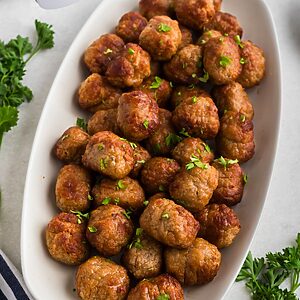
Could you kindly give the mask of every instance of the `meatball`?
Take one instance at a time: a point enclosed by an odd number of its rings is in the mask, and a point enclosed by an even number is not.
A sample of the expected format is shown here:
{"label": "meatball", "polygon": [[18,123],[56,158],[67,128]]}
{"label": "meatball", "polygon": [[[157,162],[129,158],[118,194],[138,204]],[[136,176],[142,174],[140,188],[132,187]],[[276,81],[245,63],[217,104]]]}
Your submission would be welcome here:
{"label": "meatball", "polygon": [[196,219],[200,222],[200,230],[198,234],[204,239],[218,247],[219,249],[230,246],[238,234],[240,230],[240,223],[238,218],[234,211],[230,208],[223,204],[210,204],[205,207],[200,213],[196,215]]}
{"label": "meatball", "polygon": [[139,86],[142,82],[144,78],[150,77],[150,57],[148,53],[142,49],[138,44],[128,43],[120,53],[120,55],[111,62],[108,66],[106,73],[107,78],[110,83],[114,86],[122,88]]}
{"label": "meatball", "polygon": [[162,265],[162,248],[161,244],[143,232],[142,228],[137,228],[135,237],[129,246],[129,248],[125,250],[122,259],[124,265],[131,274],[137,279],[142,279],[156,276],[161,273]]}
{"label": "meatball", "polygon": [[193,96],[188,98],[187,98],[177,106],[173,112],[173,116],[172,119],[173,123],[178,130],[185,129],[190,135],[202,138],[203,139],[211,139],[215,137],[218,133],[220,124],[218,115],[218,111],[213,101],[210,97],[200,96]]}
{"label": "meatball", "polygon": [[46,231],[46,242],[48,250],[53,259],[68,265],[77,265],[84,261],[88,257],[89,253],[89,247],[86,240],[85,235],[86,222],[82,218],[80,219],[74,214],[70,213],[66,213],[62,212],[56,216],[51,220],[47,226]]}
{"label": "meatball", "polygon": [[230,206],[234,205],[240,202],[242,198],[243,194],[244,186],[245,182],[244,181],[244,172],[236,161],[227,159],[222,157],[214,161],[213,165],[218,171],[219,175],[218,186],[214,192],[213,197],[211,202],[223,204]]}
{"label": "meatball", "polygon": [[216,13],[217,12],[221,10],[222,0],[214,0],[214,5]]}
{"label": "meatball", "polygon": [[193,243],[190,248],[181,250],[172,248],[168,248],[165,252],[166,269],[168,273],[176,278],[181,284],[186,286],[199,285],[207,283],[213,280],[216,275],[220,267],[221,259],[221,254],[216,247],[205,240],[201,238],[197,238]]}
{"label": "meatball", "polygon": [[172,201],[167,199],[155,199],[150,201],[140,218],[140,225],[147,234],[166,245],[180,249],[187,248],[192,244],[196,237],[199,227],[199,223],[195,219],[192,214],[181,206],[176,204]]}
{"label": "meatball", "polygon": [[158,192],[162,192],[167,191],[170,184],[173,180],[176,174],[180,169],[180,165],[173,159],[162,157],[155,157],[150,159],[145,163],[144,167],[141,172],[141,181],[146,191],[151,194],[154,194]]}
{"label": "meatball", "polygon": [[84,211],[88,210],[90,206],[89,193],[91,189],[91,176],[89,172],[84,168],[78,165],[70,164],[71,165],[66,165],[61,168],[58,175],[55,188],[56,204],[61,211],[68,212],[71,210],[78,211]]}
{"label": "meatball", "polygon": [[87,128],[90,135],[93,135],[98,132],[103,131],[110,131],[116,133],[114,134],[119,134],[120,132],[119,128],[118,128],[116,120],[117,120],[117,109],[109,109],[107,110],[100,110],[98,111],[89,119]]}
{"label": "meatball", "polygon": [[173,56],[171,60],[164,65],[164,73],[168,79],[177,83],[184,84],[189,84],[198,82],[202,72],[202,54],[201,47],[196,45],[189,44],[180,50]]}
{"label": "meatball", "polygon": [[106,71],[109,63],[119,54],[120,50],[124,47],[124,43],[121,38],[114,34],[105,34],[93,42],[87,49],[84,54],[84,61],[91,73],[95,73],[104,74]]}
{"label": "meatball", "polygon": [[135,163],[133,168],[129,175],[133,178],[137,178],[138,177],[143,166],[151,157],[148,151],[138,144],[134,144],[137,146],[135,147],[134,148],[134,155],[133,153],[134,161]]}
{"label": "meatball", "polygon": [[180,23],[186,26],[196,30],[202,30],[205,24],[213,17],[215,13],[214,0],[175,0],[174,4],[177,17]]}
{"label": "meatball", "polygon": [[210,39],[214,38],[218,38],[222,40],[223,38],[222,39],[222,34],[218,31],[214,30],[211,30],[207,31],[203,32],[203,33],[200,37],[197,42],[197,44],[201,46],[207,43]]}
{"label": "meatball", "polygon": [[91,112],[95,112],[99,110],[105,110],[118,107],[118,101],[121,95],[121,91],[119,89],[112,87],[104,77],[96,73],[89,76],[80,86],[78,94],[79,94],[79,103],[80,107],[87,110]]}
{"label": "meatball", "polygon": [[215,84],[219,85],[226,84],[237,79],[241,72],[242,68],[240,62],[240,55],[238,46],[235,42],[231,37],[223,37],[221,38],[212,38],[205,44],[203,56],[203,64],[205,69],[208,73],[210,78]]}
{"label": "meatball", "polygon": [[99,132],[92,136],[87,146],[84,154],[82,158],[82,161],[85,166],[104,175],[108,176],[114,179],[120,179],[128,175],[133,168],[134,165],[133,150],[129,143],[123,139],[111,132],[107,131]]}
{"label": "meatball", "polygon": [[80,162],[83,154],[85,150],[87,144],[89,140],[89,135],[78,126],[74,126],[67,129],[59,139],[56,143],[54,147],[54,153],[57,158],[62,161],[67,163],[74,162]]}
{"label": "meatball", "polygon": [[249,88],[259,84],[263,78],[265,74],[265,59],[263,50],[250,41],[244,41],[242,44],[241,54],[242,60],[241,59],[242,67],[242,71],[237,81],[245,88]]}
{"label": "meatball", "polygon": [[132,91],[134,92],[125,93],[120,97],[117,118],[117,122],[119,127],[123,133],[125,137],[133,141],[140,141],[147,138],[154,133],[157,128],[159,124],[159,120],[158,115],[159,109],[157,104],[155,100],[151,97],[144,93],[140,91]]}
{"label": "meatball", "polygon": [[168,194],[163,192],[158,192],[160,193],[157,193],[148,198],[148,203],[153,200],[157,199],[161,199],[166,198],[166,199],[168,198]]}
{"label": "meatball", "polygon": [[177,21],[173,20],[166,16],[156,16],[151,19],[148,24],[142,32],[139,38],[140,44],[143,48],[149,52],[154,60],[165,61],[170,59],[176,53],[179,46],[181,42],[182,37],[180,29]]}
{"label": "meatball", "polygon": [[139,12],[149,20],[154,17],[157,16],[172,16],[173,12],[173,0],[140,0],[139,5]]}
{"label": "meatball", "polygon": [[243,31],[236,17],[228,13],[222,12],[217,12],[213,17],[208,24],[205,25],[205,30],[215,30],[220,32],[224,35],[234,36],[238,35],[242,38]]}
{"label": "meatball", "polygon": [[98,256],[94,256],[81,265],[78,269],[76,273],[76,290],[79,297],[84,300],[125,300],[129,289],[129,285],[130,281],[125,268],[119,265],[108,259]]}
{"label": "meatball", "polygon": [[159,109],[159,125],[156,131],[147,139],[145,144],[147,149],[151,154],[156,155],[167,155],[171,151],[174,146],[174,143],[176,143],[176,138],[175,131],[172,124],[172,114],[170,111],[163,109]]}
{"label": "meatball", "polygon": [[136,210],[143,207],[143,203],[145,199],[144,191],[136,180],[130,178],[130,177],[126,177],[118,180],[104,179],[93,187],[92,194],[95,201],[96,206],[100,206],[101,204],[114,203],[126,209]]}
{"label": "meatball", "polygon": [[207,144],[199,138],[195,138],[189,137],[183,140],[176,146],[172,152],[172,155],[174,159],[184,166],[189,163],[190,163],[191,159],[191,157],[199,159],[201,162],[205,163],[209,163],[214,159],[214,155],[208,144]]}
{"label": "meatball", "polygon": [[99,207],[91,212],[86,233],[87,238],[91,245],[97,249],[101,255],[106,256],[111,256],[119,254],[123,247],[127,245],[131,238],[133,231],[133,225],[128,215],[124,209],[116,205],[108,204]]}
{"label": "meatball", "polygon": [[207,164],[202,163],[199,159],[191,157],[191,163],[186,165],[186,169],[181,170],[175,177],[174,181],[170,184],[169,188],[169,192],[171,196],[176,202],[180,204],[187,209],[193,212],[198,212],[202,210],[209,202],[213,194],[213,191],[217,188],[218,184],[218,171],[213,167]]}
{"label": "meatball", "polygon": [[142,31],[146,26],[148,22],[147,21],[142,15],[137,12],[128,12],[122,16],[116,28],[116,34],[122,38],[125,42],[132,42],[137,43],[139,40],[139,36]]}
{"label": "meatball", "polygon": [[181,49],[190,44],[193,44],[193,35],[191,30],[184,26],[180,24],[179,23],[179,27],[181,31],[182,37],[181,42],[178,49]]}
{"label": "meatball", "polygon": [[216,140],[217,149],[220,155],[229,159],[238,159],[239,163],[245,162],[252,158],[255,152],[254,134],[253,129],[253,124],[251,120],[246,120],[245,116],[239,113],[232,112],[228,112],[221,118],[221,124],[219,133]]}
{"label": "meatball", "polygon": [[222,116],[224,112],[231,111],[235,112],[240,113],[245,116],[246,120],[252,120],[254,113],[253,107],[247,94],[241,85],[237,82],[231,82],[225,85],[216,87],[213,91],[213,97],[218,108],[219,114]]}
{"label": "meatball", "polygon": [[135,288],[131,289],[128,296],[127,300],[156,300],[160,299],[179,300],[183,300],[184,298],[183,290],[181,286],[177,280],[168,274],[163,274],[154,278],[153,278],[140,281]]}

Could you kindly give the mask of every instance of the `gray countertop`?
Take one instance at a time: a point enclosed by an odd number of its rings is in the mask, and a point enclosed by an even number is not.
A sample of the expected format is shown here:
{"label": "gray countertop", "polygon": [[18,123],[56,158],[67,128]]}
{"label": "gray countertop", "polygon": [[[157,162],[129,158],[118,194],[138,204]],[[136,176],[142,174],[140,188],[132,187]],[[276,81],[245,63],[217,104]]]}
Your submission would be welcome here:
{"label": "gray countertop", "polygon": [[[17,127],[5,135],[0,152],[0,185],[2,193],[2,200],[0,204],[0,247],[21,271],[20,244],[20,234],[23,191],[28,161],[35,132],[43,106],[55,75],[73,39],[100,0],[82,0],[70,6],[56,10],[43,10],[32,0],[10,0],[0,2],[0,39],[7,40],[19,34],[34,38],[34,19],[39,19],[54,25],[55,33],[55,46],[52,50],[44,52],[33,59],[28,66],[24,82],[33,90],[34,98],[31,104],[23,104],[20,108],[20,119]],[[281,55],[283,86],[282,112],[279,144],[272,178],[264,210],[251,249],[255,256],[261,256],[269,251],[280,250],[284,247],[291,244],[300,230],[300,178],[300,158],[300,82],[300,0],[264,0],[269,6],[274,18],[279,39]],[[243,285],[235,283],[225,299],[250,299]],[[272,99],[264,99],[272,105]]]}

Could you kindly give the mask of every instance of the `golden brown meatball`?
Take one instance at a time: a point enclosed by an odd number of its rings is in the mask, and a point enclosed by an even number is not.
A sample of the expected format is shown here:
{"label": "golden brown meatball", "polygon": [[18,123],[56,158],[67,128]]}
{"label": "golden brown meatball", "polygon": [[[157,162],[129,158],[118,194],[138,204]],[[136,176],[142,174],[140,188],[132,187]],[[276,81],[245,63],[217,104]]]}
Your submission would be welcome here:
{"label": "golden brown meatball", "polygon": [[115,180],[108,179],[104,179],[93,187],[92,193],[96,207],[102,204],[106,204],[110,203],[112,204],[116,204],[126,209],[130,209],[134,211],[143,207],[143,202],[145,199],[144,191],[137,181],[128,177],[124,177],[123,179]]}
{"label": "golden brown meatball", "polygon": [[124,209],[116,205],[108,204],[99,207],[91,212],[86,233],[87,238],[91,245],[97,249],[101,255],[106,256],[113,256],[119,254],[123,247],[127,245],[131,238],[133,231],[133,225],[128,215]]}
{"label": "golden brown meatball", "polygon": [[159,276],[151,279],[143,280],[139,282],[135,288],[131,289],[128,296],[127,300],[156,300],[160,299],[179,300],[184,300],[183,290],[179,283],[176,279],[172,277],[168,274],[163,274]]}
{"label": "golden brown meatball", "polygon": [[226,84],[237,79],[241,72],[242,68],[240,62],[240,55],[238,46],[235,42],[231,37],[223,37],[221,38],[212,38],[205,44],[203,56],[203,64],[205,69],[208,73],[210,78],[215,84],[219,85]]}
{"label": "golden brown meatball", "polygon": [[107,78],[110,83],[114,86],[122,88],[139,86],[145,78],[150,77],[150,57],[148,53],[142,49],[138,44],[128,43],[120,53],[118,57],[113,60],[108,66],[106,73]]}
{"label": "golden brown meatball", "polygon": [[86,80],[81,83],[78,94],[79,94],[79,104],[82,108],[87,110],[91,112],[95,112],[99,110],[105,110],[113,108],[117,108],[119,99],[121,95],[121,90],[116,88],[112,87],[104,77],[96,73],[89,76]]}
{"label": "golden brown meatball", "polygon": [[133,178],[137,178],[139,176],[140,172],[144,165],[151,157],[148,151],[141,146],[139,144],[135,143],[136,147],[134,147],[134,153],[133,155],[135,163],[133,168],[129,175]]}
{"label": "golden brown meatball", "polygon": [[168,194],[163,192],[158,192],[160,193],[157,193],[148,198],[147,203],[148,203],[153,200],[157,199],[161,199],[166,198],[166,199],[168,198]]}
{"label": "golden brown meatball", "polygon": [[177,106],[173,112],[173,116],[172,119],[173,123],[178,130],[185,129],[190,135],[202,138],[203,139],[210,139],[214,138],[217,134],[219,130],[220,123],[219,122],[218,111],[213,101],[210,97],[196,96],[191,97],[187,98]]}
{"label": "golden brown meatball", "polygon": [[169,189],[170,194],[173,199],[187,209],[193,212],[198,212],[202,210],[209,202],[213,194],[213,191],[217,188],[218,182],[218,171],[213,167],[208,164],[205,164],[195,157],[191,157],[191,163],[187,164],[185,169],[181,170],[175,177],[174,181],[170,184]]}
{"label": "golden brown meatball", "polygon": [[171,60],[164,65],[164,72],[167,78],[172,81],[182,84],[190,84],[198,82],[202,72],[202,51],[200,46],[190,44],[179,50],[174,56],[173,56]]}
{"label": "golden brown meatball", "polygon": [[246,119],[251,120],[253,119],[254,112],[253,107],[247,94],[241,85],[237,82],[231,82],[225,85],[216,87],[213,91],[213,98],[218,108],[219,114],[221,116],[228,111],[232,111],[235,112],[240,113],[246,117]]}
{"label": "golden brown meatball", "polygon": [[89,140],[89,135],[78,126],[74,126],[67,129],[59,139],[56,143],[54,147],[54,153],[57,158],[62,161],[67,163],[74,162],[76,163],[81,161],[81,158],[85,150],[87,144]]}
{"label": "golden brown meatball", "polygon": [[55,189],[56,203],[57,206],[61,211],[68,212],[71,210],[80,211],[85,211],[89,209],[90,205],[89,195],[91,188],[91,176],[89,172],[84,168],[78,165],[70,164],[62,167],[59,172],[57,177]]}
{"label": "golden brown meatball", "polygon": [[238,35],[242,38],[243,31],[236,17],[228,13],[222,12],[217,12],[213,17],[208,24],[205,25],[205,30],[215,30],[220,32],[224,35],[234,36]]}
{"label": "golden brown meatball", "polygon": [[231,159],[238,159],[239,163],[245,162],[252,158],[255,152],[254,134],[253,129],[253,124],[251,120],[246,120],[245,116],[239,113],[232,112],[228,112],[221,118],[221,124],[219,133],[216,140],[217,149],[220,154],[224,157]]}
{"label": "golden brown meatball", "polygon": [[84,57],[84,61],[91,73],[96,73],[103,74],[106,72],[108,65],[119,53],[122,48],[123,48],[124,44],[123,40],[115,34],[105,34],[96,40],[89,46],[85,52]]}
{"label": "golden brown meatball", "polygon": [[199,138],[195,138],[189,137],[184,139],[173,149],[172,153],[172,157],[177,161],[183,166],[184,166],[190,162],[192,157],[198,158],[201,162],[206,163],[210,163],[214,158],[214,154],[210,148],[208,144],[207,144]]}
{"label": "golden brown meatball", "polygon": [[214,192],[211,202],[222,204],[226,204],[227,206],[231,206],[236,204],[240,202],[242,198],[243,194],[244,186],[245,183],[244,178],[244,173],[237,161],[233,160],[226,159],[226,158],[221,157],[214,161],[212,165],[218,170],[219,175],[218,186]]}
{"label": "golden brown meatball", "polygon": [[162,265],[162,245],[151,237],[144,233],[142,228],[136,228],[136,235],[123,254],[122,261],[124,265],[131,274],[137,279],[142,279],[156,276],[161,273]]}
{"label": "golden brown meatball", "polygon": [[162,157],[153,157],[146,162],[141,172],[141,181],[146,191],[151,194],[167,191],[170,184],[173,180],[176,174],[180,169],[180,165],[173,159]]}
{"label": "golden brown meatball", "polygon": [[259,84],[263,78],[265,74],[265,59],[263,50],[256,45],[250,41],[244,41],[242,44],[241,55],[242,71],[238,79],[239,83],[245,88],[249,88]]}
{"label": "golden brown meatball", "polygon": [[181,206],[176,204],[172,201],[167,199],[155,199],[150,201],[140,218],[140,225],[147,234],[166,245],[180,249],[189,247],[195,239],[199,228],[199,223],[195,219],[192,214]]}
{"label": "golden brown meatball", "polygon": [[47,248],[52,258],[58,261],[68,265],[77,265],[84,261],[88,257],[89,253],[89,247],[86,240],[85,235],[86,223],[84,219],[80,219],[80,223],[76,215],[71,213],[60,213],[51,220],[47,226],[46,231],[46,240]]}
{"label": "golden brown meatball", "polygon": [[174,0],[175,11],[179,22],[186,26],[197,30],[201,30],[208,21],[214,16],[215,12],[214,1],[212,0]]}
{"label": "golden brown meatball", "polygon": [[221,254],[216,247],[205,240],[201,238],[197,238],[193,243],[190,248],[181,250],[172,248],[168,248],[165,252],[165,256],[166,268],[168,273],[176,278],[181,284],[186,286],[199,285],[207,283],[213,280],[217,273],[220,267],[221,259]]}
{"label": "golden brown meatball", "polygon": [[133,168],[134,165],[133,150],[129,143],[123,139],[111,132],[107,131],[99,132],[92,136],[87,146],[84,154],[82,158],[82,161],[85,166],[104,175],[108,176],[114,179],[120,179],[128,175]]}
{"label": "golden brown meatball", "polygon": [[179,44],[178,50],[181,49],[190,44],[193,44],[193,35],[191,30],[184,26],[180,24],[179,23],[179,27],[181,31],[182,37],[180,45]]}
{"label": "golden brown meatball", "polygon": [[230,246],[238,234],[240,230],[240,222],[237,216],[234,211],[230,208],[223,204],[209,204],[199,213],[194,217],[199,221],[200,225],[200,230],[198,234],[204,239],[218,247],[219,249]]}
{"label": "golden brown meatball", "polygon": [[174,10],[173,7],[173,0],[140,0],[139,5],[139,12],[149,20],[154,17],[156,16],[160,16],[164,15],[168,16],[172,16]]}
{"label": "golden brown meatball", "polygon": [[129,285],[130,281],[125,268],[119,265],[108,259],[98,256],[94,256],[81,265],[78,269],[76,273],[76,290],[79,297],[83,300],[125,300],[129,289]]}
{"label": "golden brown meatball", "polygon": [[120,97],[117,118],[117,122],[119,127],[123,133],[125,137],[133,141],[140,141],[147,138],[154,133],[157,128],[159,124],[159,120],[158,116],[159,108],[156,101],[151,97],[144,93],[140,91],[132,91],[134,92],[125,93]]}
{"label": "golden brown meatball", "polygon": [[149,52],[154,60],[165,61],[170,59],[176,53],[181,41],[182,36],[177,21],[173,20],[166,16],[156,16],[151,19],[148,24],[142,32],[139,39],[141,45],[145,50]]}
{"label": "golden brown meatball", "polygon": [[204,32],[203,33],[200,37],[197,42],[197,44],[201,46],[207,43],[210,39],[215,38],[221,38],[222,40],[222,35],[219,31],[213,30],[209,30]]}
{"label": "golden brown meatball", "polygon": [[131,42],[138,43],[139,39],[139,36],[142,31],[146,26],[148,22],[147,21],[142,15],[137,12],[128,12],[122,16],[116,28],[116,34],[122,38],[125,42]]}
{"label": "golden brown meatball", "polygon": [[214,5],[216,13],[217,12],[221,10],[222,0],[214,0]]}

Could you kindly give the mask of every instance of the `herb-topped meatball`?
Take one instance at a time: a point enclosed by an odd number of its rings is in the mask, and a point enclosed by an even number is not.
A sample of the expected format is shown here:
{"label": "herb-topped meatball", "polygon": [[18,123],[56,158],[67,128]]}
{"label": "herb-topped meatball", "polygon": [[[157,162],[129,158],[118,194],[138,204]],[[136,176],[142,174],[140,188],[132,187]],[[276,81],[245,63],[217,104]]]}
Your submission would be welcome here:
{"label": "herb-topped meatball", "polygon": [[139,39],[140,40],[140,44],[145,50],[149,52],[154,60],[165,61],[170,59],[176,53],[181,42],[182,35],[177,21],[173,20],[166,16],[156,16],[151,19],[146,27],[142,32]]}
{"label": "herb-topped meatball", "polygon": [[197,42],[197,44],[201,46],[207,43],[210,39],[215,38],[221,38],[222,36],[222,35],[219,31],[213,30],[206,30],[208,31],[204,31],[202,35],[200,37]]}
{"label": "herb-topped meatball", "polygon": [[162,15],[168,16],[172,16],[173,12],[173,0],[140,0],[139,5],[139,12],[149,20],[154,17],[157,16],[164,16]]}
{"label": "herb-topped meatball", "polygon": [[134,155],[133,153],[134,161],[135,163],[133,168],[129,175],[133,178],[137,178],[139,176],[140,172],[144,165],[151,157],[148,151],[138,144],[136,143],[134,143]]}
{"label": "herb-topped meatball", "polygon": [[91,73],[105,74],[109,63],[117,56],[122,48],[123,48],[124,44],[123,40],[115,34],[105,34],[96,40],[89,46],[85,52],[84,57],[84,61]]}

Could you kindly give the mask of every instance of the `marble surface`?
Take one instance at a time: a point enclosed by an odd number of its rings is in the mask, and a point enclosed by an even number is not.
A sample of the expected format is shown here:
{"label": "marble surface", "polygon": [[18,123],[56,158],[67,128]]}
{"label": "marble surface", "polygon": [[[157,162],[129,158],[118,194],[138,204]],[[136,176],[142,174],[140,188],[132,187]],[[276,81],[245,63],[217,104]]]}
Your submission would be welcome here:
{"label": "marble surface", "polygon": [[[33,90],[34,98],[31,104],[23,104],[20,108],[20,118],[18,126],[5,135],[0,152],[0,185],[3,199],[0,203],[0,247],[9,257],[20,271],[21,270],[20,247],[20,230],[24,182],[31,148],[37,124],[50,87],[62,60],[73,39],[85,21],[101,0],[82,0],[70,6],[56,10],[43,10],[32,0],[11,0],[9,1],[0,1],[0,38],[5,41],[19,34],[28,36],[34,39],[34,18],[53,24],[55,31],[55,48],[44,52],[33,59],[28,66],[24,82]],[[283,94],[281,124],[279,143],[273,174],[263,214],[250,250],[257,256],[261,256],[270,251],[280,250],[284,247],[291,244],[300,230],[300,166],[299,152],[300,146],[300,80],[300,0],[264,0],[269,6],[274,18],[279,39],[281,55],[283,86]],[[235,283],[225,298],[226,300],[239,299],[250,299],[242,284]],[[263,99],[269,101],[272,106],[272,99]]]}

